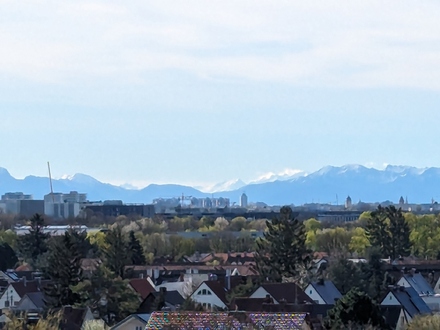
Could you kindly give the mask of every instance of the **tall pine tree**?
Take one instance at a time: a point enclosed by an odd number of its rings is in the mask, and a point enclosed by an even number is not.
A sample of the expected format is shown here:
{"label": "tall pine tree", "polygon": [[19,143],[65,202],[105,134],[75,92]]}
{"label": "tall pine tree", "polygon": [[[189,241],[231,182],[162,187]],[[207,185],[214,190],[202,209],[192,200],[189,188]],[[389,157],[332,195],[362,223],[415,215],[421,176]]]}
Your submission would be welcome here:
{"label": "tall pine tree", "polygon": [[263,279],[276,282],[280,282],[284,279],[292,279],[296,280],[304,275],[303,269],[309,269],[311,259],[310,252],[306,247],[306,232],[303,222],[293,218],[292,209],[286,206],[281,208],[279,217],[275,219],[271,222],[267,221],[267,232],[264,233],[264,238],[257,242],[256,261],[258,270]]}
{"label": "tall pine tree", "polygon": [[47,242],[49,235],[44,232],[44,220],[41,215],[35,214],[30,220],[30,226],[29,233],[18,237],[18,250],[21,256],[24,260],[34,266],[39,256],[43,254],[47,251]]}
{"label": "tall pine tree", "polygon": [[139,241],[135,236],[134,231],[130,231],[129,235],[128,248],[130,256],[131,261],[130,265],[146,265],[146,259],[144,254],[143,249]]}
{"label": "tall pine tree", "polygon": [[130,264],[130,255],[128,245],[125,238],[123,234],[120,226],[116,226],[106,234],[105,241],[105,247],[103,253],[105,257],[105,265],[112,271],[123,279],[125,267]]}
{"label": "tall pine tree", "polygon": [[400,209],[396,209],[394,206],[384,207],[379,206],[377,210],[371,213],[371,218],[368,219],[366,231],[370,241],[371,246],[379,249],[384,258],[390,257],[393,260],[399,257],[408,256],[411,248],[410,236],[411,232],[410,228]]}
{"label": "tall pine tree", "polygon": [[73,305],[78,301],[79,296],[71,290],[71,287],[76,285],[82,280],[81,255],[79,251],[77,242],[71,232],[66,232],[63,236],[51,238],[49,254],[47,260],[48,266],[46,270],[46,275],[51,281],[51,283],[45,287],[45,298],[47,307],[52,308],[56,308],[68,305]]}

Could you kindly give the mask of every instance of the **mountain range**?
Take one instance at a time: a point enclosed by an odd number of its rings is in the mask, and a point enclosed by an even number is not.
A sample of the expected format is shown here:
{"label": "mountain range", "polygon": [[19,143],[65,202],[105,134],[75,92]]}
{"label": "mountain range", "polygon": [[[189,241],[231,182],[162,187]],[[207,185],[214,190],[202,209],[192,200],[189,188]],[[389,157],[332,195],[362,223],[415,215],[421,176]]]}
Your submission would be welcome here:
{"label": "mountain range", "polygon": [[[383,170],[365,167],[361,165],[347,165],[339,167],[327,166],[315,172],[309,173],[294,170],[279,174],[271,173],[247,184],[241,180],[237,179],[202,188],[198,188],[174,184],[151,184],[142,189],[135,189],[129,186],[117,186],[101,182],[83,173],[52,180],[54,192],[63,192],[76,191],[87,194],[89,200],[93,201],[106,200],[122,200],[127,203],[151,203],[153,199],[161,197],[165,198],[176,197],[183,195],[201,198],[210,196],[231,198],[231,202],[238,202],[242,192],[246,193],[250,202],[260,201],[272,205],[319,203],[343,204],[347,196],[351,196],[354,203],[359,201],[368,202],[378,202],[389,200],[397,203],[400,197],[408,198],[409,203],[430,203],[432,199],[440,201],[440,168],[433,167],[425,168],[419,168],[408,166],[397,166],[389,165]],[[5,169],[0,167],[0,194],[17,191],[33,195],[35,199],[42,199],[49,191],[49,179],[46,177],[28,176],[23,179],[16,179]]]}

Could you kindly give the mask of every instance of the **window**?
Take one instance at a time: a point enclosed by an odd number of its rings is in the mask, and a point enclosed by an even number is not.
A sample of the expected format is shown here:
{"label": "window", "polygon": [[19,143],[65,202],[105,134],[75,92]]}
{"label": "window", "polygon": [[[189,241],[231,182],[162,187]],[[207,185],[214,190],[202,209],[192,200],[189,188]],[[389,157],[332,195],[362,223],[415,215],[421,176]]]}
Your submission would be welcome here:
{"label": "window", "polygon": [[211,304],[209,302],[207,305],[208,309],[211,309]]}
{"label": "window", "polygon": [[202,293],[202,291],[200,289],[199,292],[196,294],[201,295]]}
{"label": "window", "polygon": [[310,289],[309,294],[312,294],[312,290],[311,291]]}
{"label": "window", "polygon": [[204,289],[202,291],[202,295],[206,295],[208,293],[206,291],[208,290]]}
{"label": "window", "polygon": [[208,290],[207,293],[208,295],[212,295],[211,291]]}

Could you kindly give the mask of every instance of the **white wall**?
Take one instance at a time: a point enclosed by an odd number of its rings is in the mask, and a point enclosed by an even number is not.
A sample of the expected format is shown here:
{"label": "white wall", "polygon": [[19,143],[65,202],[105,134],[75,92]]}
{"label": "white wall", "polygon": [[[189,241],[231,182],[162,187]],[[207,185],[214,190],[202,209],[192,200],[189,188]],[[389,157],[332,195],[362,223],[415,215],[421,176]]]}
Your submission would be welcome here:
{"label": "white wall", "polygon": [[381,305],[386,306],[397,306],[395,305],[401,306],[400,302],[396,299],[395,295],[391,292],[389,292],[386,297],[382,300]]}
{"label": "white wall", "polygon": [[15,306],[21,299],[21,298],[16,292],[14,288],[10,285],[9,285],[3,294],[0,298],[0,309],[4,309],[9,307],[4,306],[7,299],[10,303],[11,301],[11,295],[12,297],[13,306]]}
{"label": "white wall", "polygon": [[326,303],[311,284],[309,284],[304,291],[312,300],[319,304],[326,304]]}
{"label": "white wall", "polygon": [[[226,308],[227,307],[222,300],[219,299],[209,288],[205,283],[202,283],[194,292],[191,298],[193,300],[201,305],[206,304],[206,306],[211,305],[211,309],[215,306],[222,308]],[[210,296],[209,294],[204,295],[202,294],[198,294],[199,292],[205,290],[211,292]]]}
{"label": "white wall", "polygon": [[[252,298],[266,298],[266,297],[269,293],[262,287],[260,287],[249,297]],[[278,304],[278,301],[277,301],[271,296],[274,301],[274,304]]]}
{"label": "white wall", "polygon": [[112,330],[141,330],[145,329],[146,323],[141,321],[136,317],[131,317],[130,319],[118,326],[113,327]]}

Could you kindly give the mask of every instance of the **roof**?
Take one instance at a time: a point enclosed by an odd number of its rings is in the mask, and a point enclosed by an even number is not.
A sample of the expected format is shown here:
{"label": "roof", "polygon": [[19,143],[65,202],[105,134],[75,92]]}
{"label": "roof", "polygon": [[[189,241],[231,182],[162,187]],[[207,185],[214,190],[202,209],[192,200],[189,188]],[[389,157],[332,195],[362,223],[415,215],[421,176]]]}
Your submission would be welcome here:
{"label": "roof", "polygon": [[42,282],[36,281],[18,281],[20,282],[16,282],[10,283],[10,284],[21,298],[26,294],[29,293],[42,291],[43,287],[50,281],[40,281]]}
{"label": "roof", "polygon": [[[226,282],[224,279],[223,281],[219,280],[219,281],[203,281],[199,287],[204,284],[226,305],[228,305],[228,301],[226,295],[229,292],[226,288]],[[230,279],[230,285],[231,290],[238,285],[243,283],[243,277],[241,276],[231,276]],[[198,287],[194,292],[194,293],[198,291]]]}
{"label": "roof", "polygon": [[[185,300],[182,296],[178,291],[166,291],[165,296],[165,302],[170,304],[174,306],[183,304]],[[156,297],[161,293],[157,292],[152,292],[151,295],[154,295],[152,296]]]}
{"label": "roof", "polygon": [[306,319],[306,313],[261,313],[225,312],[219,313],[197,312],[154,312],[150,318],[145,329],[148,330],[162,329],[164,326],[182,329],[216,329],[225,328],[233,330],[242,329],[250,325],[255,328],[262,329],[268,327],[275,330],[296,329],[302,329]]}
{"label": "roof", "polygon": [[63,321],[62,330],[81,330],[84,322],[84,320],[87,314],[88,310],[87,308],[74,308],[69,306],[65,306],[62,310],[63,316]]}
{"label": "roof", "polygon": [[44,309],[46,304],[45,305],[44,297],[44,293],[40,291],[41,292],[32,292],[25,294],[26,295],[22,298],[23,300],[26,296],[38,309]]}
{"label": "roof", "polygon": [[299,286],[294,283],[266,283],[261,285],[277,302],[279,302],[284,299],[288,303],[293,303],[295,302],[302,303],[304,302],[313,303],[313,300],[308,296],[303,291]]}
{"label": "roof", "polygon": [[133,318],[138,319],[146,324],[147,324],[150,318],[151,314],[132,314],[127,317],[110,328],[111,330],[116,329],[117,329],[122,325],[128,321]]}
{"label": "roof", "polygon": [[419,295],[426,294],[435,294],[433,289],[422,275],[423,274],[417,273],[413,273],[415,274],[404,274],[403,276],[406,280],[415,290]]}
{"label": "roof", "polygon": [[336,300],[341,298],[342,296],[338,289],[335,286],[332,281],[318,281],[310,283],[310,284],[317,292],[322,298],[326,304],[335,304]]}
{"label": "roof", "polygon": [[154,287],[152,286],[148,280],[144,278],[145,279],[132,279],[128,282],[136,292],[140,295],[142,300],[143,300],[151,293],[156,291]]}
{"label": "roof", "polygon": [[404,287],[394,289],[391,291],[402,306],[408,313],[411,317],[411,318],[418,314],[430,313],[431,311],[427,305],[415,290],[411,287],[406,288]]}

